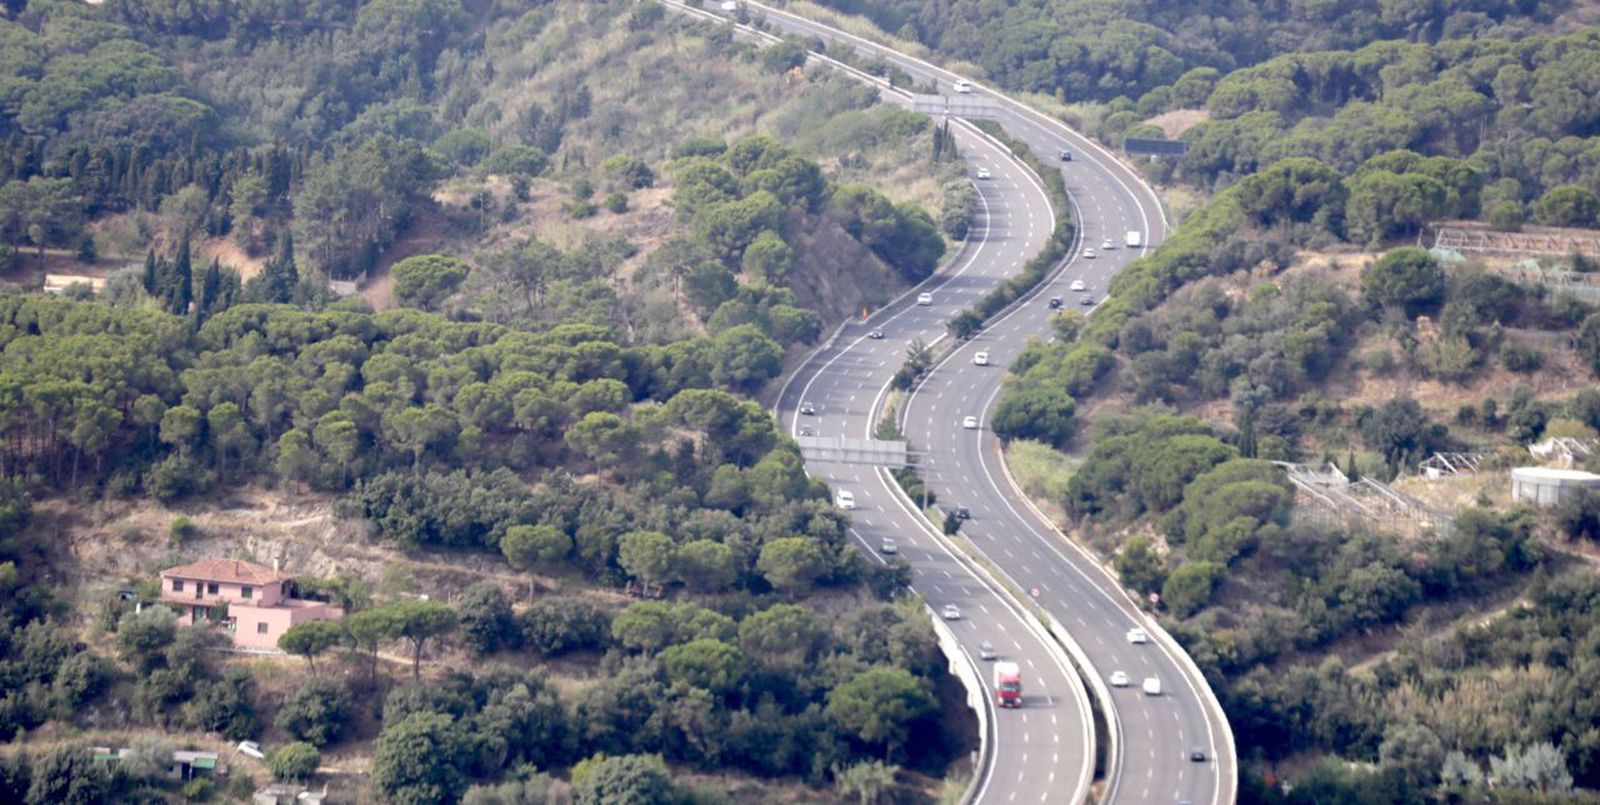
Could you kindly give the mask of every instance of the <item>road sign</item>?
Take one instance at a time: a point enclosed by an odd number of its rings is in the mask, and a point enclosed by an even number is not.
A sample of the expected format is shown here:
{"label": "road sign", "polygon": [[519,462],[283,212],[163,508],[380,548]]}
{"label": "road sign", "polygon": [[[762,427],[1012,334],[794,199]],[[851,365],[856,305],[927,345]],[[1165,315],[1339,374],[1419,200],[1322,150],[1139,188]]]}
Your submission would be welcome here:
{"label": "road sign", "polygon": [[1129,137],[1124,140],[1124,150],[1130,154],[1143,154],[1161,156],[1172,156],[1181,157],[1187,153],[1187,142],[1182,140],[1154,139]]}
{"label": "road sign", "polygon": [[840,437],[808,436],[797,436],[796,440],[806,461],[830,462],[902,468],[909,464],[909,451],[906,441],[897,441]]}
{"label": "road sign", "polygon": [[998,106],[992,99],[972,96],[926,95],[913,95],[913,110],[933,116],[947,115],[965,118],[993,118],[998,116]]}

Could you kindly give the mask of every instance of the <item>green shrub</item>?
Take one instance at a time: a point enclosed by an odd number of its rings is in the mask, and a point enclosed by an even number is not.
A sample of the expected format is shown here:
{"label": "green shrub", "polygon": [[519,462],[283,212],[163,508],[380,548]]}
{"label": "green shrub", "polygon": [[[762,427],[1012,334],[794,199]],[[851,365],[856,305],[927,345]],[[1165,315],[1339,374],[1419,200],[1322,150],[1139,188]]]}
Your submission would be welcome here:
{"label": "green shrub", "polygon": [[301,781],[314,774],[320,763],[320,753],[317,748],[308,743],[296,742],[283,747],[272,754],[268,762],[274,779],[281,781]]}
{"label": "green shrub", "polygon": [[611,212],[615,214],[620,214],[626,212],[628,208],[628,200],[626,194],[619,191],[609,193],[605,200],[605,207]]}
{"label": "green shrub", "polygon": [[198,535],[198,528],[188,517],[180,515],[171,522],[168,531],[169,540],[175,545],[180,545],[192,539]]}

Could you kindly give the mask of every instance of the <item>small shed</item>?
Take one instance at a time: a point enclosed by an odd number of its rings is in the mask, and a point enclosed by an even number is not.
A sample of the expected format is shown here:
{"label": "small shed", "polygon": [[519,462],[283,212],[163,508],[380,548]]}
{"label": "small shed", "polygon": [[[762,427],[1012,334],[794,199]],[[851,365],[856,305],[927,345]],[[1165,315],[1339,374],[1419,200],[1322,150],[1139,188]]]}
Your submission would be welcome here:
{"label": "small shed", "polygon": [[1600,475],[1579,470],[1539,467],[1524,467],[1512,469],[1512,496],[1514,500],[1542,507],[1555,506],[1571,496],[1579,489],[1600,489]]}

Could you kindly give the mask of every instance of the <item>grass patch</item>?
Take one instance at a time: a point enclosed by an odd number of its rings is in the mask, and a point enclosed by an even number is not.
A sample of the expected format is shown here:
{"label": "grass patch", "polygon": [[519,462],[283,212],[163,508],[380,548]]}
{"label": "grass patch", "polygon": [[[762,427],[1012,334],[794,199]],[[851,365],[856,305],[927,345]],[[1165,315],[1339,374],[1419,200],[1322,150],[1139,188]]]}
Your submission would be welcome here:
{"label": "grass patch", "polygon": [[1050,510],[1058,510],[1067,495],[1068,482],[1081,462],[1041,442],[1030,440],[1020,439],[1010,442],[1005,452],[1008,467],[1022,490],[1042,506],[1046,506]]}

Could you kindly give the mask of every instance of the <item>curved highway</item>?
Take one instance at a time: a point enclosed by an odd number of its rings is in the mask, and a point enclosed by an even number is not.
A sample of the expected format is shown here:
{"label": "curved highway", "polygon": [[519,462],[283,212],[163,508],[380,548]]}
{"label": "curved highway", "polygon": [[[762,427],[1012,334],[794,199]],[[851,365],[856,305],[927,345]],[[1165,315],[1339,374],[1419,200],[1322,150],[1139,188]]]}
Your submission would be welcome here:
{"label": "curved highway", "polygon": [[[1029,589],[1088,656],[1089,671],[1104,679],[1117,670],[1131,677],[1131,687],[1110,688],[1106,710],[1117,740],[1116,767],[1108,770],[1107,801],[1225,803],[1236,799],[1237,766],[1231,733],[1219,704],[1188,656],[1131,602],[1099,561],[1064,537],[1026,499],[1006,473],[997,438],[984,427],[998,397],[1004,372],[1029,338],[1050,336],[1046,298],[1059,294],[1067,306],[1093,310],[1114,272],[1162,240],[1167,222],[1154,194],[1132,170],[1060,123],[979,85],[971,95],[994,100],[998,121],[1044,160],[1070,150],[1074,160],[1058,163],[1076,207],[1082,243],[1063,269],[1038,293],[989,324],[976,338],[956,348],[908,399],[901,414],[907,439],[931,459],[923,471],[943,502],[968,505],[973,515],[961,531],[983,555],[1018,587]],[[956,75],[829,27],[763,5],[747,3],[771,28],[853,45],[861,54],[891,62],[921,83],[950,94]],[[820,367],[808,383],[829,397],[857,388],[850,368],[876,360],[892,372],[899,362],[892,353],[868,348],[855,358]],[[1030,181],[978,182],[990,206],[1026,204]],[[1006,248],[979,259],[1001,259],[1007,274],[1038,249],[1036,245],[1021,253]],[[1153,640],[1144,644],[1130,644],[1127,634],[1133,627],[1145,627]],[[1160,680],[1160,695],[1145,695],[1139,687],[1146,677]],[[1128,231],[1141,233],[1138,249],[1125,246]],[[966,416],[977,417],[981,427],[969,430],[961,425]],[[800,397],[790,394],[780,404],[790,412]],[[973,355],[987,351],[989,366],[975,365]],[[1069,290],[1076,279],[1088,289],[1080,293]],[[980,266],[968,270],[988,277]],[[1097,252],[1088,259],[1084,246]]]}
{"label": "curved highway", "polygon": [[[976,671],[985,696],[983,718],[991,727],[985,737],[990,757],[968,795],[971,802],[1077,803],[1088,800],[1096,756],[1093,716],[1080,676],[1034,614],[1021,607],[974,562],[934,531],[885,470],[870,466],[807,461],[807,471],[855,497],[850,532],[864,552],[878,562],[904,560],[912,570],[911,585],[936,613],[954,605],[960,617],[945,622]],[[975,178],[981,211],[961,252],[940,273],[862,322],[847,323],[791,377],[777,403],[780,419],[793,435],[869,437],[890,381],[914,340],[930,343],[945,336],[945,322],[1015,272],[1046,243],[1053,229],[1053,209],[1038,179],[1003,146],[964,123],[951,128]],[[1014,710],[996,708],[992,674],[993,661],[1015,661],[1022,669],[1023,707]],[[879,80],[850,69],[855,76],[878,86],[885,100],[905,104],[910,99]],[[997,656],[990,662],[980,655],[983,644],[991,644]],[[917,293],[931,293],[931,304],[919,304]],[[885,539],[895,542],[895,554],[885,554]],[[800,413],[804,401],[812,414]]]}
{"label": "curved highway", "polygon": [[[991,705],[993,700],[991,663],[978,658],[982,642],[993,643],[1001,660],[1017,661],[1023,670],[1024,706],[1016,711],[990,709],[994,762],[977,789],[981,802],[1082,802],[1093,772],[1092,714],[1079,677],[1035,619],[995,588],[908,503],[885,471],[871,467],[807,461],[808,470],[855,497],[851,532],[867,553],[885,562],[884,538],[895,540],[898,557],[911,564],[913,588],[936,610],[955,604],[962,618],[949,624],[970,656],[975,659]],[[792,435],[869,437],[891,378],[902,364],[912,340],[930,343],[944,334],[947,320],[1018,269],[1049,237],[1052,221],[1048,201],[1031,173],[999,146],[965,129],[957,129],[956,138],[968,160],[992,175],[978,182],[981,213],[964,249],[947,272],[918,288],[932,294],[932,304],[922,305],[910,296],[877,312],[866,321],[845,326],[833,340],[797,371],[777,402],[781,419]],[[802,414],[804,402],[814,414]]]}

